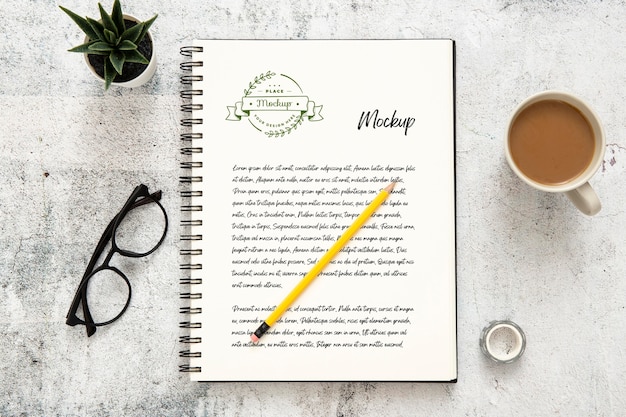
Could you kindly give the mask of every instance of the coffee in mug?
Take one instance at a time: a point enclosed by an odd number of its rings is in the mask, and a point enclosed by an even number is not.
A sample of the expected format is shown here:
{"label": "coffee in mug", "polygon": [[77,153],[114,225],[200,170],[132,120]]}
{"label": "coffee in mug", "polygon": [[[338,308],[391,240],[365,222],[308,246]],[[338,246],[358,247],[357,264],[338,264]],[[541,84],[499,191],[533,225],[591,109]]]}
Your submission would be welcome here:
{"label": "coffee in mug", "polygon": [[552,192],[564,192],[581,211],[589,215],[596,214],[600,209],[600,201],[588,182],[603,160],[605,144],[604,135],[598,117],[583,101],[567,93],[552,91],[547,91],[530,97],[518,106],[509,122],[506,137],[506,155],[510,166],[521,179],[537,189]]}

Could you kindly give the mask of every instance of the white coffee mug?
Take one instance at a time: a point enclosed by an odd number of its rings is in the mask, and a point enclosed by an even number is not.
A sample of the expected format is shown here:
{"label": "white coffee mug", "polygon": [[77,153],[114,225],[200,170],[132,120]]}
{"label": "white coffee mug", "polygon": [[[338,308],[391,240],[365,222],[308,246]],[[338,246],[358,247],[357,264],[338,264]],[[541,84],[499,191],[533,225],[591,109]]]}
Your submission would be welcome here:
{"label": "white coffee mug", "polygon": [[[518,105],[512,114],[507,125],[505,136],[505,150],[508,163],[517,176],[533,187],[541,191],[565,193],[575,206],[583,213],[591,216],[597,214],[601,208],[600,200],[588,181],[596,172],[603,162],[605,147],[605,136],[599,118],[591,108],[581,99],[568,93],[557,91],[544,91],[531,96]],[[540,183],[525,175],[516,164],[511,154],[509,139],[511,128],[518,115],[530,105],[545,100],[556,100],[564,102],[576,108],[588,121],[595,139],[594,152],[590,163],[582,173],[568,181],[557,185]]]}

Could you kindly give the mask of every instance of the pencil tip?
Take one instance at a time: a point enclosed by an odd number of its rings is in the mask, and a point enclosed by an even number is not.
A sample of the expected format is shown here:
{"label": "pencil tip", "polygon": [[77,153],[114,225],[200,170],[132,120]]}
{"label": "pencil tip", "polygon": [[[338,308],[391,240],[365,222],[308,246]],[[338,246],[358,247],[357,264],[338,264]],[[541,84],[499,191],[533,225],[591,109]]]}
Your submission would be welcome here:
{"label": "pencil tip", "polygon": [[386,187],[383,189],[389,193],[391,193],[393,190],[396,184],[396,181],[395,181],[391,183]]}

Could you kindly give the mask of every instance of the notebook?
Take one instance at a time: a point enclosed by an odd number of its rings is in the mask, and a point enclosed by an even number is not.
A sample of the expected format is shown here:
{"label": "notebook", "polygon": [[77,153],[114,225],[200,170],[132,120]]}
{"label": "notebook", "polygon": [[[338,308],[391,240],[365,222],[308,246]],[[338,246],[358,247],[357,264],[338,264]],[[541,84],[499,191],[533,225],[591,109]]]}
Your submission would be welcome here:
{"label": "notebook", "polygon": [[[183,49],[183,118],[183,220],[181,313],[183,370],[195,381],[457,381],[455,217],[455,141],[454,42],[450,40],[198,40]],[[396,180],[395,190],[342,250],[256,344],[249,337],[383,187]]]}

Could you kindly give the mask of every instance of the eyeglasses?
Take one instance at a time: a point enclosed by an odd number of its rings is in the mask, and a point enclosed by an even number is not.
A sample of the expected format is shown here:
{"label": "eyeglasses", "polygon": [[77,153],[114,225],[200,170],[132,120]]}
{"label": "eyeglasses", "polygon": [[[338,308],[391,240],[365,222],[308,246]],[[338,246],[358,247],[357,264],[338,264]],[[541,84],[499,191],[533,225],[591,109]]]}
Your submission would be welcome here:
{"label": "eyeglasses", "polygon": [[[150,194],[147,187],[142,184],[136,187],[120,211],[110,222],[97,245],[77,290],[66,318],[66,325],[85,325],[88,336],[92,336],[98,327],[110,324],[118,320],[127,309],[131,298],[131,284],[126,275],[110,263],[114,254],[132,258],[141,258],[153,253],[162,243],[167,232],[168,222],[165,210],[160,203],[161,191]],[[103,254],[110,241],[110,248],[101,265],[96,268],[96,264]],[[82,305],[83,319],[77,317],[78,305]]]}

